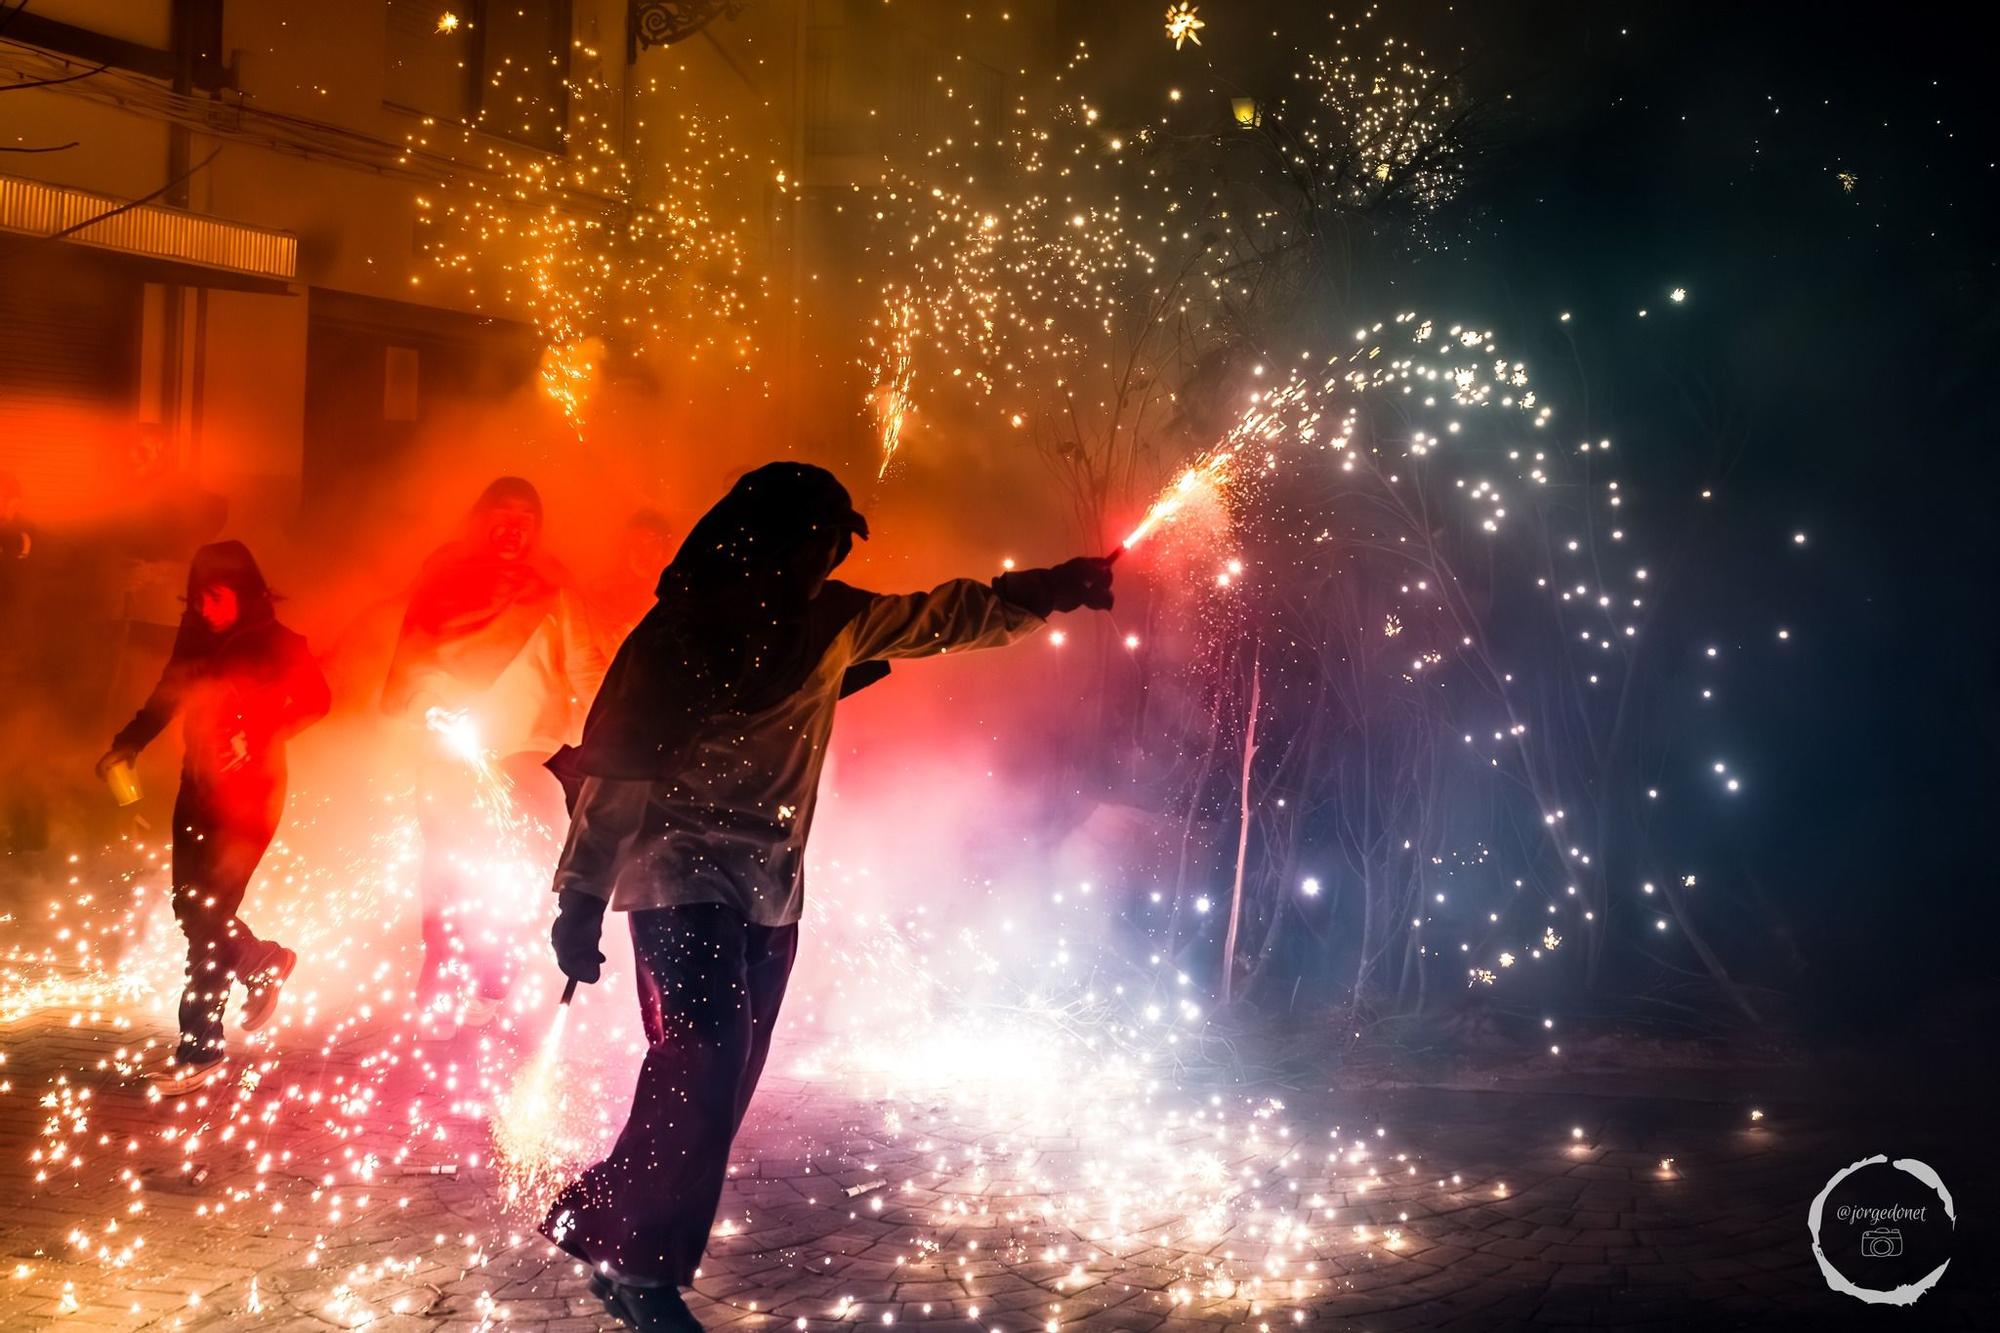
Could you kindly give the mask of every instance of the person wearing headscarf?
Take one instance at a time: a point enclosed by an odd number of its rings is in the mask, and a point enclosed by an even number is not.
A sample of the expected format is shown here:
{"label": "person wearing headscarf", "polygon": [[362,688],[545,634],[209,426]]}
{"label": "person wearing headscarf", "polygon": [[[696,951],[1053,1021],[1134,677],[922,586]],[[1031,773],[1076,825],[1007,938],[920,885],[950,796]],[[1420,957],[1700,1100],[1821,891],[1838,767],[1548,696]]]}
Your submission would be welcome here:
{"label": "person wearing headscarf", "polygon": [[613,1313],[642,1329],[698,1328],[678,1292],[691,1282],[715,1217],[731,1147],[764,1064],[798,942],[804,854],[837,698],[885,674],[887,661],[1008,644],[1036,630],[1053,611],[1111,607],[1111,561],[1084,557],[1051,569],[1004,574],[990,583],[959,579],[922,593],[884,596],[829,579],[868,527],[833,474],[801,463],[772,463],[744,475],[693,529],[659,579],[656,604],[622,644],[591,710],[579,745],[552,762],[573,802],[573,821],[554,881],[560,908],[551,938],[560,968],[578,982],[599,979],[601,919],[608,906],[626,912],[634,947],[642,1022],[649,1044],[628,1121],[609,1154],[559,1193],[542,1227],[546,1237],[593,1268],[593,1289]]}
{"label": "person wearing headscarf", "polygon": [[185,750],[172,824],[172,908],[188,942],[185,988],[179,1006],[180,1043],[159,1082],[162,1092],[175,1095],[212,1082],[226,1063],[222,1021],[232,982],[241,982],[248,992],[242,1027],[255,1032],[271,1021],[283,982],[298,963],[295,951],[259,937],[238,917],[247,886],[281,819],[286,787],[285,745],[289,738],[327,713],[330,701],[327,683],[301,636],[277,622],[273,594],[247,547],[227,540],[197,549],[187,578],[186,605],[169,661],[149,698],[99,761],[99,773],[131,760],[179,716]]}
{"label": "person wearing headscarf", "polygon": [[426,559],[413,589],[383,690],[383,708],[418,731],[418,818],[422,843],[420,882],[424,955],[420,1000],[430,1036],[449,1036],[462,1022],[476,1026],[489,1020],[508,989],[506,922],[495,918],[475,869],[491,847],[490,817],[482,813],[467,746],[496,757],[517,809],[550,830],[549,852],[562,814],[558,789],[542,765],[564,743],[575,738],[606,663],[581,597],[567,570],[544,549],[542,500],[530,482],[504,476],[488,486],[468,513],[459,536]]}

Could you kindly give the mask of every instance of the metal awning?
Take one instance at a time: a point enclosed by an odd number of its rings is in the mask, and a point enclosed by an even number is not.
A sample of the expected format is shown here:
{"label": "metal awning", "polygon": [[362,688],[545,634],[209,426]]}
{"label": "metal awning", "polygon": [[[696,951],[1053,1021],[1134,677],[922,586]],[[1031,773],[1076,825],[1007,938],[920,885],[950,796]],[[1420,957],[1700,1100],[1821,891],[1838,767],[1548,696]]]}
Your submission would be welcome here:
{"label": "metal awning", "polygon": [[[281,290],[296,277],[298,238],[290,233],[257,227],[157,204],[133,204],[111,196],[0,174],[0,232],[35,238],[61,237],[64,242],[199,271],[177,280]],[[228,274],[237,281],[215,281]]]}

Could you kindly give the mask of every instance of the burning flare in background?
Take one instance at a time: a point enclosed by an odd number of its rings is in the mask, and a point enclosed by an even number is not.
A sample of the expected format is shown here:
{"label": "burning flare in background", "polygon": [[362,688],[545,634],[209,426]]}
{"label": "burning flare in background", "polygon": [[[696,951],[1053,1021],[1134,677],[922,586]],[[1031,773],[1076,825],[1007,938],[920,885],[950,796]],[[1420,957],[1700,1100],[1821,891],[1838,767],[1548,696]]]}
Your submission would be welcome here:
{"label": "burning flare in background", "polygon": [[545,347],[540,357],[538,377],[546,395],[557,404],[581,439],[585,420],[585,413],[595,389],[606,352],[603,340],[593,336],[575,342]]}

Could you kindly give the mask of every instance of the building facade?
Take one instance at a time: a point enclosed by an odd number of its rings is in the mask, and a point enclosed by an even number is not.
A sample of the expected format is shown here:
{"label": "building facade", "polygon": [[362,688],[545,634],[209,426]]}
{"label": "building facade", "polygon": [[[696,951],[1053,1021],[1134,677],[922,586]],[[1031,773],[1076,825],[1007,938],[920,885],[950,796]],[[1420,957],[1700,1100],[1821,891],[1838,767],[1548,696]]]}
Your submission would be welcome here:
{"label": "building facade", "polygon": [[[501,394],[531,376],[540,347],[527,314],[444,274],[425,249],[425,196],[505,163],[559,169],[582,140],[629,148],[641,196],[650,164],[642,126],[694,108],[756,144],[724,204],[742,230],[774,318],[760,332],[782,429],[802,398],[851,398],[838,323],[844,243],[838,203],[929,119],[953,10],[858,0],[719,0],[713,5],[609,0],[32,0],[0,29],[0,409],[0,470],[14,474],[30,506],[53,518],[87,511],[134,449],[167,460],[228,497],[239,518],[277,518],[335,495],[396,455],[458,397]],[[1003,57],[969,64],[959,52],[954,76],[999,113]],[[998,29],[1024,40],[1037,26],[1024,11]],[[711,17],[705,28],[675,30],[691,14]],[[799,321],[821,314],[820,343]],[[597,100],[587,109],[573,90],[588,84]]]}

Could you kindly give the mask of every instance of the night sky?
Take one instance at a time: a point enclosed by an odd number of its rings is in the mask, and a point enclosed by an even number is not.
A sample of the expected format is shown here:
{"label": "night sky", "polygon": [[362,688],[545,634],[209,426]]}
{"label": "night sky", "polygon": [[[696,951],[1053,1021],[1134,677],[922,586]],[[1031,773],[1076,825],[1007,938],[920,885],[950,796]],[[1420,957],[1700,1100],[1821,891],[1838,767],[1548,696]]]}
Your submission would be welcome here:
{"label": "night sky", "polygon": [[[1902,17],[1856,22],[1808,7],[1472,6],[1471,78],[1515,90],[1457,240],[1397,283],[1424,293],[1481,293],[1493,321],[1517,328],[1556,401],[1576,405],[1588,372],[1589,428],[1617,436],[1645,519],[1700,542],[1672,614],[1688,631],[1740,649],[1713,706],[1689,712],[1690,743],[1725,745],[1757,772],[1754,788],[1697,834],[1754,878],[1775,911],[1744,917],[1751,939],[1779,919],[1801,944],[1803,987],[1821,1016],[1846,1022],[1898,1013],[1916,986],[1954,993],[1990,977],[1993,871],[1977,845],[1993,811],[1992,611],[1987,574],[1996,413],[1987,387],[1995,348],[1993,206],[2000,151],[1968,33]],[[1744,444],[1725,476],[1691,422],[1690,402]],[[1575,311],[1576,359],[1550,321],[1555,308]],[[1896,1005],[1856,978],[1896,976]],[[1687,305],[1666,311],[1665,292],[1684,284]],[[1705,485],[1717,492],[1707,515],[1692,498]],[[1792,531],[1809,533],[1808,549],[1786,549]]]}

